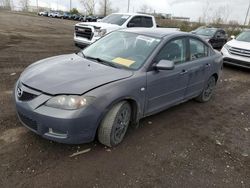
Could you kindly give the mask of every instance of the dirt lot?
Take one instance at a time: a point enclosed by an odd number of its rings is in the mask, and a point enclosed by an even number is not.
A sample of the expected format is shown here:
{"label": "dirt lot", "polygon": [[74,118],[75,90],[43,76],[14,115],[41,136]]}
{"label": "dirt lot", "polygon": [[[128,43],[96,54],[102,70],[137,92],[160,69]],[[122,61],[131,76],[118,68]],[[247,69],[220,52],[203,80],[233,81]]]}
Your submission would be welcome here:
{"label": "dirt lot", "polygon": [[[52,142],[43,139],[24,128],[17,119],[11,98],[11,91],[16,80],[25,67],[35,61],[45,57],[78,51],[73,44],[73,21],[60,20],[41,17],[17,14],[0,11],[0,187],[151,187],[230,187],[235,188],[241,187],[245,188],[250,187],[250,71],[225,66],[223,76],[219,82],[215,95],[209,103],[201,104],[191,101],[140,121],[140,127],[135,130],[131,129],[123,143],[117,147],[109,150],[97,142],[75,146],[65,145]],[[73,152],[91,148],[89,152],[74,158],[69,157]]]}

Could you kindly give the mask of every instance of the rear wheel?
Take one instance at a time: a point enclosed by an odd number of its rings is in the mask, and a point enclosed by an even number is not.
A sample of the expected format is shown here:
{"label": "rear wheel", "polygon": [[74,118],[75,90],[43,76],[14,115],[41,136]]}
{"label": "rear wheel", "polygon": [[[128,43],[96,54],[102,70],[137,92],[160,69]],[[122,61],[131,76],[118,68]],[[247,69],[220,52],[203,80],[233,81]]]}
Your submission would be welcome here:
{"label": "rear wheel", "polygon": [[130,122],[131,116],[131,107],[128,102],[124,101],[122,101],[111,108],[111,110],[107,113],[102,122],[98,130],[98,138],[100,142],[101,143],[105,145],[110,147],[115,146],[122,142],[123,139],[125,135]]}
{"label": "rear wheel", "polygon": [[203,102],[201,103],[208,102],[210,100],[213,94],[216,84],[216,79],[213,75],[212,77],[210,77],[205,86],[202,92],[196,99],[198,102]]}

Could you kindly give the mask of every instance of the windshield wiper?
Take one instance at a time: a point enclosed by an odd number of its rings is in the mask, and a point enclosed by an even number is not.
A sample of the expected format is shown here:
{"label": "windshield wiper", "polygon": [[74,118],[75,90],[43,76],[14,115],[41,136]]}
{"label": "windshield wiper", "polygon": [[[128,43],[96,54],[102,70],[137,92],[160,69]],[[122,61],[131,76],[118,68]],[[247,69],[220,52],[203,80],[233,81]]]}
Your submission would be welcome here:
{"label": "windshield wiper", "polygon": [[85,53],[84,55],[83,51],[79,51],[78,53],[80,53],[83,57],[84,59],[85,57]]}
{"label": "windshield wiper", "polygon": [[117,68],[120,68],[120,66],[114,64],[114,63],[104,60],[100,58],[87,56],[84,56],[84,58],[96,61],[96,62],[106,65]]}

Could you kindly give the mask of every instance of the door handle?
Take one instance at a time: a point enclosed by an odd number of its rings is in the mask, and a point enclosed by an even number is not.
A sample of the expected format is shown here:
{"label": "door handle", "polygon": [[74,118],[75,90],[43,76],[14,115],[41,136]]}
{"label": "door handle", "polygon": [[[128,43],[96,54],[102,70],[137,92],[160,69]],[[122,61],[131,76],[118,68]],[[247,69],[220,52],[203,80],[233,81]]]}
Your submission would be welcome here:
{"label": "door handle", "polygon": [[186,70],[182,70],[183,71],[179,74],[181,75],[183,75],[189,72]]}
{"label": "door handle", "polygon": [[204,66],[207,68],[211,66],[211,65],[212,64],[208,63]]}

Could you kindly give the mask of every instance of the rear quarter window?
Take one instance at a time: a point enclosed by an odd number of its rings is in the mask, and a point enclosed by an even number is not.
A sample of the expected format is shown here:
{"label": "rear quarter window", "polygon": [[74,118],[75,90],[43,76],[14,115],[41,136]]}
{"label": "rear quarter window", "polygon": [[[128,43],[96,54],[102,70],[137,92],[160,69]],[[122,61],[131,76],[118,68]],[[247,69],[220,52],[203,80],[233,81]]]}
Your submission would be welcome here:
{"label": "rear quarter window", "polygon": [[151,17],[144,17],[144,27],[153,27],[153,22]]}

